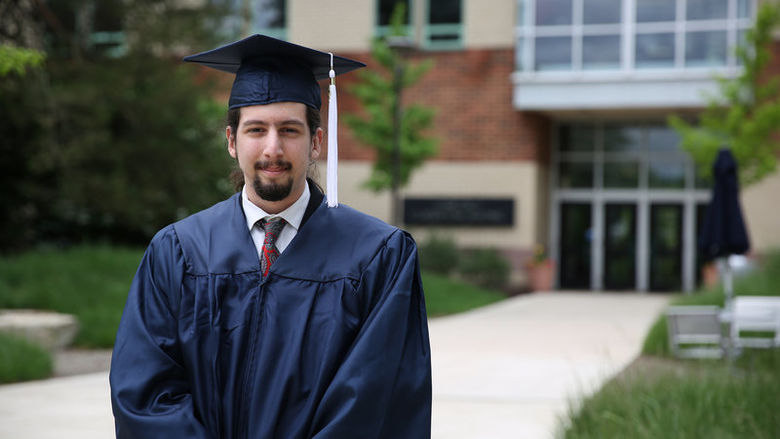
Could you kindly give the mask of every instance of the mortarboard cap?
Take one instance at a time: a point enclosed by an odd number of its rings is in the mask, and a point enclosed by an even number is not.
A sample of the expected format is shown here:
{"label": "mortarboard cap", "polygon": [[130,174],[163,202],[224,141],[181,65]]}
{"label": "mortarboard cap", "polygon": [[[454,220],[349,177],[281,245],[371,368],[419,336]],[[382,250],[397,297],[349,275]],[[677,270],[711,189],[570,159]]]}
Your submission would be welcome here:
{"label": "mortarboard cap", "polygon": [[278,102],[300,102],[319,110],[321,106],[320,90],[317,80],[328,78],[331,69],[338,75],[363,67],[363,63],[266,36],[257,34],[215,49],[185,57],[183,61],[196,63],[236,75],[231,92],[229,102],[229,109],[252,105],[260,105]]}
{"label": "mortarboard cap", "polygon": [[366,66],[360,62],[291,43],[263,35],[257,34],[212,50],[185,57],[183,61],[196,63],[236,75],[231,91],[229,102],[230,109],[254,105],[263,105],[279,102],[299,102],[317,110],[321,108],[320,87],[316,80],[330,78],[329,93],[328,132],[327,193],[328,207],[338,207],[337,163],[338,159],[337,124],[337,102],[334,76]]}

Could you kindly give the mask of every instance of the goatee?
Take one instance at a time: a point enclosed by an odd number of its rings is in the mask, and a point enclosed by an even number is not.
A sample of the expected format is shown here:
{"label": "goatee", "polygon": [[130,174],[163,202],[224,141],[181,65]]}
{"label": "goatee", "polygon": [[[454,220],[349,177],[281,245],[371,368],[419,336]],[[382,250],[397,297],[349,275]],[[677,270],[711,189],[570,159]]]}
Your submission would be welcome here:
{"label": "goatee", "polygon": [[[293,184],[293,180],[292,176],[281,182],[264,182],[259,176],[255,176],[253,183],[254,190],[262,199],[273,202],[282,200],[289,196],[292,190]],[[277,162],[258,162],[254,168],[261,170],[271,166],[288,170],[291,169],[291,163],[279,161]]]}

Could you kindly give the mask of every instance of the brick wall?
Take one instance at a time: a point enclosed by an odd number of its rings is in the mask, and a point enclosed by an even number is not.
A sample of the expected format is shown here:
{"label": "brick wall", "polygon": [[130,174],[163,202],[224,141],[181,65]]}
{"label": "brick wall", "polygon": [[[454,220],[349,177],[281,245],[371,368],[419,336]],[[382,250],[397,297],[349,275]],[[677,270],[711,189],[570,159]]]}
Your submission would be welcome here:
{"label": "brick wall", "polygon": [[[515,111],[512,106],[513,85],[510,76],[514,68],[513,49],[486,49],[448,52],[432,52],[410,57],[412,63],[416,57],[423,56],[433,59],[434,65],[417,86],[405,92],[404,102],[414,101],[434,107],[436,111],[433,133],[439,140],[439,155],[433,160],[456,161],[504,160],[546,162],[549,155],[549,119],[539,114]],[[339,159],[352,160],[371,160],[372,152],[358,143],[347,126],[342,122],[339,128]],[[347,93],[349,85],[358,79],[358,74],[348,74],[337,79],[339,90],[339,113],[359,111],[359,103]],[[376,68],[368,54],[354,54],[342,54],[366,62],[370,68]],[[323,108],[323,121],[327,116],[327,108]],[[323,102],[328,102],[324,93]]]}

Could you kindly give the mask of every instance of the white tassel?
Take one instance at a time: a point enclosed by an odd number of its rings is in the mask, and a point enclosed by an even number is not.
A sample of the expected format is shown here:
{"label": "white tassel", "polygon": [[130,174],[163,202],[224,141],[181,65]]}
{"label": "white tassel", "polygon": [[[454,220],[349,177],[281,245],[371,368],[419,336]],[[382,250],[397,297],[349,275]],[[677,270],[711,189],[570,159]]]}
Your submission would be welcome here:
{"label": "white tassel", "polygon": [[337,98],[335,82],[335,72],[333,66],[333,55],[331,52],[329,78],[330,76],[329,95],[328,120],[328,146],[327,169],[327,199],[328,207],[338,207],[338,152],[337,127],[338,119]]}

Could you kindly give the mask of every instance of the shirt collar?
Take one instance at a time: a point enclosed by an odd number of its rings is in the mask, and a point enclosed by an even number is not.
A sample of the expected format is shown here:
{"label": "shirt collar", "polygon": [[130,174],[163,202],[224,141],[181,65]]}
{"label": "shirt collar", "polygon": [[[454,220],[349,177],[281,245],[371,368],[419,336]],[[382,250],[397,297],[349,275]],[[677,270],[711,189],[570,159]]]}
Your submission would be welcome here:
{"label": "shirt collar", "polygon": [[251,230],[258,221],[264,218],[269,217],[280,216],[291,226],[297,231],[299,228],[306,210],[310,197],[310,190],[306,182],[302,195],[288,208],[277,214],[269,214],[249,200],[245,184],[242,190],[242,205],[249,230]]}

